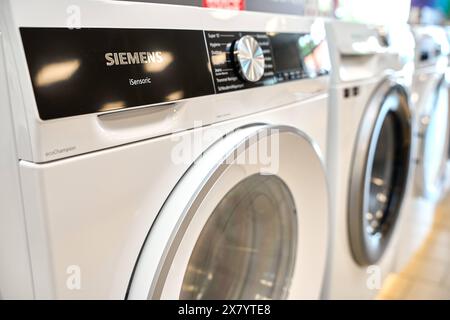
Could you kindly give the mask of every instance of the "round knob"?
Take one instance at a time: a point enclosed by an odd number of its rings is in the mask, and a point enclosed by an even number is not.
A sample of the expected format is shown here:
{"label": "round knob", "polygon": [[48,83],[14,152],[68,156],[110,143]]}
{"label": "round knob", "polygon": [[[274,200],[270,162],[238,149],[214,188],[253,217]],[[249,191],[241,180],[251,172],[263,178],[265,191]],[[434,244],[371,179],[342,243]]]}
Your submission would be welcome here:
{"label": "round knob", "polygon": [[247,35],[239,39],[235,44],[233,49],[234,58],[238,68],[240,74],[243,79],[250,82],[256,82],[262,78],[264,74],[264,70],[265,62],[263,51],[255,38],[251,36]]}

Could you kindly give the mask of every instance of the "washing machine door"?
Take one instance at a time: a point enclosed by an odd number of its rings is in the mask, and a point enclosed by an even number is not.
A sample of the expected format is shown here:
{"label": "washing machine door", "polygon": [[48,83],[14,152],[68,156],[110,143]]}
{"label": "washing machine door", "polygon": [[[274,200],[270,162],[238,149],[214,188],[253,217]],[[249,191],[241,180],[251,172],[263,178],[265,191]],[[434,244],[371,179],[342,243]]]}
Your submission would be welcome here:
{"label": "washing machine door", "polygon": [[[434,75],[431,81],[432,91],[429,95],[425,92],[421,93],[428,99],[423,101],[424,107],[420,115],[419,124],[419,142],[417,160],[417,175],[416,184],[418,195],[433,200],[438,200],[443,190],[446,174],[446,166],[448,157],[449,143],[449,116],[448,93],[448,85],[444,76]],[[431,84],[425,84],[427,88]]]}
{"label": "washing machine door", "polygon": [[350,180],[350,186],[348,202],[348,223],[350,247],[355,261],[362,266],[374,264],[381,258],[389,242],[399,216],[400,209],[407,184],[411,149],[411,120],[408,103],[407,93],[401,85],[391,80],[383,82],[376,91],[367,107],[361,123],[354,151],[353,164]]}
{"label": "washing machine door", "polygon": [[127,299],[252,299],[319,298],[321,288],[327,251],[328,211],[328,199],[326,177],[317,148],[305,135],[293,128],[256,125],[240,129],[226,136],[211,147],[194,163],[179,182],[161,210],[149,233],[138,260],[130,283]]}

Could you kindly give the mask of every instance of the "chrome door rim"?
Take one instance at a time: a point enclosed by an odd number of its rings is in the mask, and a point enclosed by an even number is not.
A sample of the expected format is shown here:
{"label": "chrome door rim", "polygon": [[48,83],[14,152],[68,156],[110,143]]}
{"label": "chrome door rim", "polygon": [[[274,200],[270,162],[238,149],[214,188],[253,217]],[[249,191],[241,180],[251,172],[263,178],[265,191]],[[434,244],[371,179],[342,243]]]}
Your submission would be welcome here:
{"label": "chrome door rim", "polygon": [[[362,266],[374,264],[381,258],[388,244],[394,229],[399,214],[408,179],[411,148],[411,118],[406,90],[400,83],[392,79],[387,79],[377,88],[367,107],[359,128],[357,140],[354,150],[350,180],[348,199],[347,219],[349,243],[353,257],[356,263]],[[404,139],[402,143],[403,171],[399,173],[400,179],[396,190],[398,197],[395,204],[388,204],[389,215],[387,223],[388,231],[371,234],[366,228],[368,224],[367,219],[369,198],[369,188],[375,152],[382,127],[388,115],[393,112],[398,118]],[[398,95],[399,104],[389,104],[388,100],[393,94]],[[393,196],[391,191],[389,197]]]}

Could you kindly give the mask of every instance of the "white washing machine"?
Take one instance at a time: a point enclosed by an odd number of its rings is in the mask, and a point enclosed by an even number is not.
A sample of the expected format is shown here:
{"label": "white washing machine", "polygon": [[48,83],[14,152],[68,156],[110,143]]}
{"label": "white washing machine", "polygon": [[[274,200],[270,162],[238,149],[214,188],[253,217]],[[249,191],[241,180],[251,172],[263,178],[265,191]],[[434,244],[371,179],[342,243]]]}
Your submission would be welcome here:
{"label": "white washing machine", "polygon": [[402,227],[402,234],[397,257],[396,268],[399,272],[407,263],[413,254],[421,245],[430,230],[433,221],[436,204],[446,192],[447,165],[450,133],[449,120],[450,115],[448,104],[448,82],[446,75],[448,62],[449,46],[444,29],[436,26],[413,26],[412,28],[416,43],[415,58],[415,69],[411,96],[414,133],[413,140],[414,144],[413,155],[414,169],[412,182],[413,186],[408,196],[405,210],[407,217]]}
{"label": "white washing machine", "polygon": [[[447,165],[446,174],[445,191],[443,192],[447,193],[450,189],[450,144],[449,142],[448,154]],[[448,62],[446,74],[446,78],[448,86],[448,92],[449,98],[450,96],[450,49],[449,51],[448,58]],[[450,26],[445,27],[445,29],[447,37],[447,41],[450,47]],[[449,108],[450,110],[450,97],[449,99]]]}
{"label": "white washing machine", "polygon": [[319,298],[322,287],[328,247],[329,202],[325,167],[329,58],[323,23],[319,20],[264,14],[114,1],[1,1],[0,99],[1,105],[0,293],[2,298],[89,299],[214,299]]}
{"label": "white washing machine", "polygon": [[[369,299],[374,297],[393,264],[394,249],[398,234],[395,226],[399,223],[403,197],[406,191],[409,173],[411,130],[411,120],[409,102],[409,87],[412,79],[414,44],[412,35],[406,25],[382,29],[361,24],[337,21],[326,24],[332,62],[327,161],[333,212],[331,249],[324,297],[328,299]],[[401,44],[395,41],[398,37],[403,40]]]}
{"label": "white washing machine", "polygon": [[449,131],[448,93],[447,88],[446,73],[448,62],[449,45],[443,28],[435,26],[414,26],[413,30],[416,40],[416,64],[413,85],[414,108],[418,130],[419,144],[416,156],[417,163],[415,185],[417,195],[436,203],[442,195],[448,149]]}

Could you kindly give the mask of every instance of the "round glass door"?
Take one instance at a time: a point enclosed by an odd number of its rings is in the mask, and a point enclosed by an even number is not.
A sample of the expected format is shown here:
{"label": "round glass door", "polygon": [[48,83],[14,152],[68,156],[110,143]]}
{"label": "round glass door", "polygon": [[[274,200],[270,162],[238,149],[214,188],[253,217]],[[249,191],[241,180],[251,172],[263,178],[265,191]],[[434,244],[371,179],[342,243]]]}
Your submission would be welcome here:
{"label": "round glass door", "polygon": [[402,186],[406,173],[403,167],[401,144],[402,138],[397,116],[393,112],[389,112],[385,117],[376,146],[371,170],[370,171],[370,183],[368,187],[368,209],[366,215],[366,232],[373,236],[382,236],[384,233],[389,232],[390,226],[398,213],[399,199],[403,191]]}
{"label": "round glass door", "polygon": [[349,211],[348,218],[350,243],[354,259],[359,265],[368,265],[376,263],[382,256],[390,238],[399,215],[408,176],[411,134],[410,116],[406,93],[399,84],[387,89],[374,98],[361,125],[360,133],[356,149],[349,193]]}
{"label": "round glass door", "polygon": [[282,299],[287,295],[294,269],[297,241],[297,223],[296,210],[293,198],[286,184],[278,176],[256,174],[243,180],[227,193],[214,210],[203,229],[196,243],[187,267],[180,294],[180,299]]}

